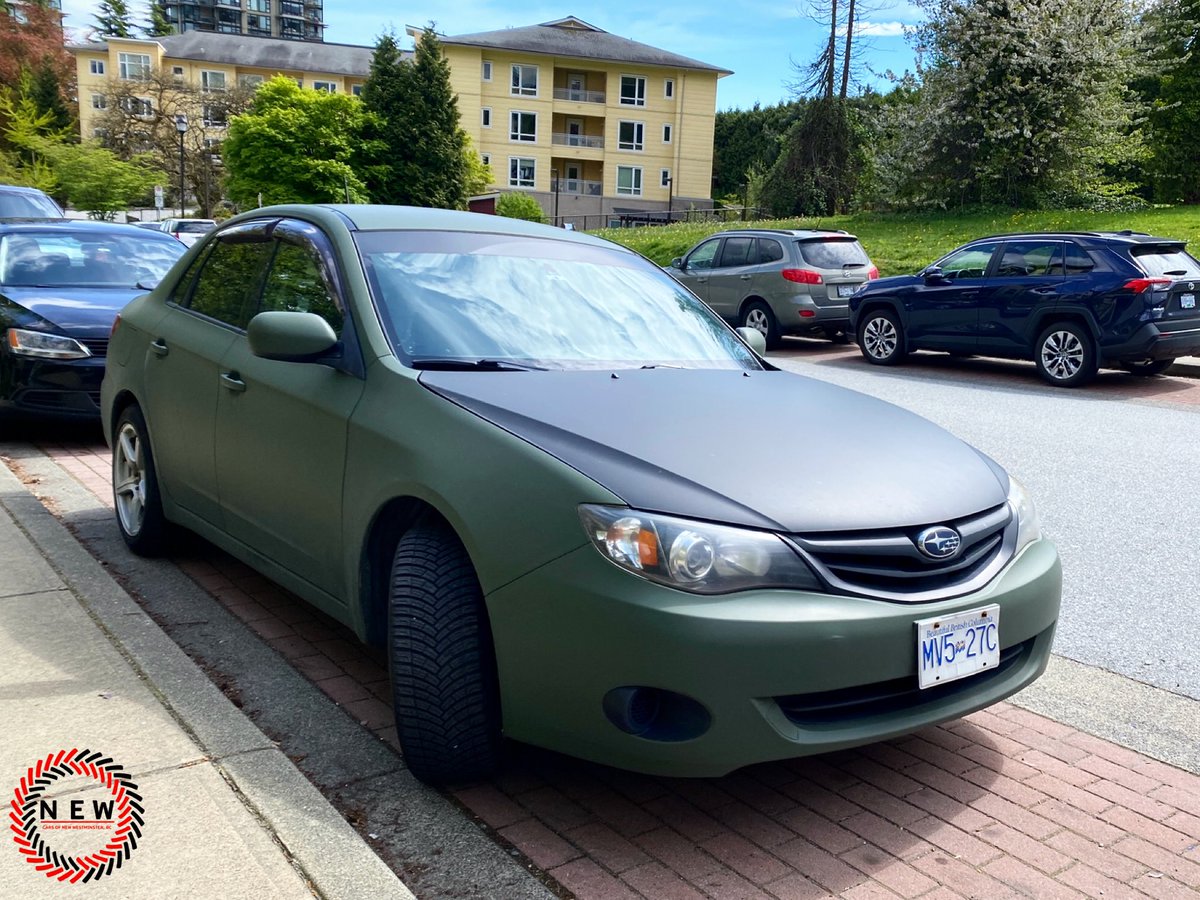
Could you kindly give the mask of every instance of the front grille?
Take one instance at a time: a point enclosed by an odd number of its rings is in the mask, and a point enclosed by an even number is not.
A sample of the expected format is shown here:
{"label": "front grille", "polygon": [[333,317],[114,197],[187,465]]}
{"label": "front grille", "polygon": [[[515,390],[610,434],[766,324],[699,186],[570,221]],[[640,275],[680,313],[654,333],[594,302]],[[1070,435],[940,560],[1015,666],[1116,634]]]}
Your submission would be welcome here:
{"label": "front grille", "polygon": [[926,526],[889,530],[793,535],[789,538],[801,554],[835,592],[912,602],[950,598],[975,590],[991,579],[1010,560],[1015,543],[1017,524],[1008,505],[1003,504],[975,515],[943,523],[954,528],[961,537],[960,551],[947,561],[927,558],[917,548],[916,537]]}
{"label": "front grille", "polygon": [[783,696],[773,698],[787,718],[798,726],[822,726],[868,716],[899,712],[944,699],[966,691],[978,691],[991,681],[998,679],[1025,659],[1032,651],[1035,639],[1030,639],[1001,651],[997,668],[923,690],[918,687],[916,675],[838,690]]}
{"label": "front grille", "polygon": [[89,350],[93,357],[100,358],[106,357],[107,349],[109,342],[107,338],[102,339],[76,339]]}

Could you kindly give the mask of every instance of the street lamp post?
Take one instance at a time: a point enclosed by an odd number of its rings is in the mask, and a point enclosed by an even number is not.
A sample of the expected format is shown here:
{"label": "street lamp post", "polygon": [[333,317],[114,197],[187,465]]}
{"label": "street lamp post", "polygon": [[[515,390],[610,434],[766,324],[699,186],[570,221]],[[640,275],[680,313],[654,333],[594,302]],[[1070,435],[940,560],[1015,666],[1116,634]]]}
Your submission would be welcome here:
{"label": "street lamp post", "polygon": [[179,136],[180,169],[179,174],[179,208],[180,218],[184,218],[185,178],[185,157],[184,136],[188,130],[188,120],[186,114],[179,113],[175,117],[175,126]]}
{"label": "street lamp post", "polygon": [[560,184],[557,169],[552,167],[551,174],[553,183],[554,199],[554,226],[557,227],[560,225],[559,218],[559,198]]}
{"label": "street lamp post", "polygon": [[668,175],[665,180],[668,188],[668,224],[672,223],[673,213],[673,176]]}

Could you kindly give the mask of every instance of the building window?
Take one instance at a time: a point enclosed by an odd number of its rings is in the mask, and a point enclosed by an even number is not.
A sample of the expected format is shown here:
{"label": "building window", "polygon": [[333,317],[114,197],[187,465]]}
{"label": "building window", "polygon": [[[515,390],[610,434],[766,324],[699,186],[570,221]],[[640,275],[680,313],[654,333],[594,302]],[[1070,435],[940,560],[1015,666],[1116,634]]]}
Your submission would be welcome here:
{"label": "building window", "polygon": [[92,133],[94,138],[102,140],[106,139],[108,136],[108,130],[104,128],[93,128]]}
{"label": "building window", "polygon": [[510,187],[531,188],[535,187],[536,161],[532,158],[526,158],[510,157],[510,166],[509,183]]}
{"label": "building window", "polygon": [[201,82],[202,90],[208,92],[217,92],[226,90],[226,73],[218,71],[210,71],[206,70],[201,72]]}
{"label": "building window", "polygon": [[203,123],[205,127],[220,128],[226,127],[227,123],[227,112],[225,108],[221,106],[211,105],[203,105]]}
{"label": "building window", "polygon": [[492,110],[488,106],[481,109],[481,123],[482,127],[489,128],[492,126]]}
{"label": "building window", "polygon": [[538,90],[538,67],[529,65],[512,65],[512,76],[511,93],[515,95],[530,96],[537,96]]}
{"label": "building window", "polygon": [[491,82],[493,79],[493,65],[491,61],[487,60],[482,60],[482,81],[487,82]]}
{"label": "building window", "polygon": [[270,16],[266,15],[256,15],[250,14],[246,18],[247,33],[252,35],[261,36],[271,36]]}
{"label": "building window", "polygon": [[642,192],[642,175],[643,171],[641,167],[625,166],[617,166],[617,185],[616,190],[618,195],[625,195],[640,196]]}
{"label": "building window", "polygon": [[146,54],[127,53],[121,52],[119,56],[119,72],[120,78],[125,80],[144,79],[150,75],[150,56]]}
{"label": "building window", "polygon": [[666,187],[670,187],[672,183],[670,169],[666,168],[662,169],[660,174],[661,182],[661,186]]}
{"label": "building window", "polygon": [[91,94],[91,105],[93,109],[102,110],[107,109],[107,100],[105,95],[101,94]]}
{"label": "building window", "polygon": [[255,89],[265,81],[264,76],[253,74],[244,74],[238,76],[238,82],[240,87],[248,89]]}
{"label": "building window", "polygon": [[513,111],[510,115],[510,141],[536,142],[536,114],[532,113]]}
{"label": "building window", "polygon": [[103,76],[105,73],[105,62],[101,60],[94,60],[90,60],[90,73],[93,75]]}
{"label": "building window", "polygon": [[361,97],[363,89],[363,84],[353,84],[350,89],[352,96]]}
{"label": "building window", "polygon": [[271,9],[270,0],[248,0],[247,5],[247,9],[253,12],[270,13]]}
{"label": "building window", "polygon": [[121,109],[135,116],[143,118],[147,118],[153,116],[153,105],[150,99],[134,97],[124,97],[119,100],[119,105]]}
{"label": "building window", "polygon": [[336,83],[327,81],[313,81],[313,89],[319,91],[330,93],[337,93]]}
{"label": "building window", "polygon": [[628,121],[620,121],[618,132],[618,149],[642,151],[644,146],[644,124],[640,122]]}
{"label": "building window", "polygon": [[620,105],[646,106],[646,78],[641,76],[622,75],[620,85]]}
{"label": "building window", "polygon": [[674,79],[667,78],[669,79],[664,79],[664,97],[667,99],[674,99]]}
{"label": "building window", "polygon": [[668,124],[663,125],[662,139],[663,143],[672,143],[672,125]]}
{"label": "building window", "polygon": [[490,154],[481,154],[481,161],[484,166],[490,166]]}
{"label": "building window", "polygon": [[181,66],[172,66],[172,74],[173,78],[177,81],[182,81],[184,74],[184,68]]}

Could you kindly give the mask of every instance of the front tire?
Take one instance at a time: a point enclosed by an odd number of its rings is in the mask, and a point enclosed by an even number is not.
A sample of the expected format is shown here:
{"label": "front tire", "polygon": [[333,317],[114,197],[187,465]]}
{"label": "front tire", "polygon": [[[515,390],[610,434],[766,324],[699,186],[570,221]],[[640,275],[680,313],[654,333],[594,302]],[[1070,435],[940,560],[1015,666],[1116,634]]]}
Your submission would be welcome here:
{"label": "front tire", "polygon": [[763,334],[767,349],[771,350],[776,349],[781,345],[782,339],[777,320],[771,308],[765,303],[761,301],[752,301],[743,310],[741,316],[741,326],[753,328]]}
{"label": "front tire", "polygon": [[860,323],[858,330],[858,341],[861,353],[866,360],[875,365],[890,366],[900,364],[907,356],[903,328],[897,315],[891,310],[881,308],[870,311]]}
{"label": "front tire", "polygon": [[1173,358],[1169,359],[1122,363],[1122,367],[1132,375],[1146,377],[1158,376],[1166,372],[1177,361]]}
{"label": "front tire", "polygon": [[1094,379],[1098,370],[1098,362],[1095,343],[1091,335],[1084,326],[1072,321],[1065,321],[1050,325],[1039,336],[1035,349],[1035,363],[1040,376],[1050,384],[1062,387],[1075,387],[1084,385]]}
{"label": "front tire", "polygon": [[448,525],[434,519],[415,524],[399,541],[393,559],[389,584],[388,650],[397,730],[405,762],[414,776],[432,785],[485,779],[499,768],[502,748],[498,679],[491,632],[480,585],[464,546]]}
{"label": "front tire", "polygon": [[127,547],[140,556],[158,556],[166,550],[171,536],[171,527],[163,513],[155,463],[143,414],[137,404],[125,407],[118,418],[113,432],[112,467],[113,496],[118,526]]}

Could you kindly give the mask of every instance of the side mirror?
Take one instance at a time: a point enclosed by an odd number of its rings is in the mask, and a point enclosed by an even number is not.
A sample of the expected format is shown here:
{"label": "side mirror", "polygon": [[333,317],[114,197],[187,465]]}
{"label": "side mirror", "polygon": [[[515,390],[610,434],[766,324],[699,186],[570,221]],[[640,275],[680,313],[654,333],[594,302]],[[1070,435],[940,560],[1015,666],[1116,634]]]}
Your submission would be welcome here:
{"label": "side mirror", "polygon": [[935,265],[931,265],[922,271],[922,275],[927,283],[931,283],[943,280],[943,271],[941,267]]}
{"label": "side mirror", "polygon": [[289,311],[270,311],[257,314],[250,322],[246,329],[251,353],[262,358],[284,361],[299,362],[312,361],[334,348],[338,342],[337,336],[326,320],[312,313]]}
{"label": "side mirror", "polygon": [[149,292],[155,289],[160,282],[156,279],[143,279],[138,281],[135,285],[137,289]]}
{"label": "side mirror", "polygon": [[670,267],[677,269],[683,269],[683,262],[682,258],[677,257],[671,260]]}
{"label": "side mirror", "polygon": [[747,327],[738,327],[736,330],[738,334],[750,347],[754,352],[760,356],[766,355],[766,340],[764,335],[756,329]]}

